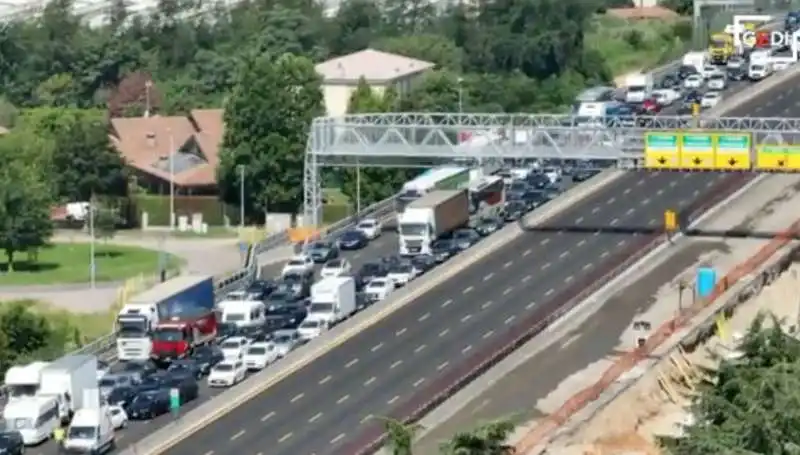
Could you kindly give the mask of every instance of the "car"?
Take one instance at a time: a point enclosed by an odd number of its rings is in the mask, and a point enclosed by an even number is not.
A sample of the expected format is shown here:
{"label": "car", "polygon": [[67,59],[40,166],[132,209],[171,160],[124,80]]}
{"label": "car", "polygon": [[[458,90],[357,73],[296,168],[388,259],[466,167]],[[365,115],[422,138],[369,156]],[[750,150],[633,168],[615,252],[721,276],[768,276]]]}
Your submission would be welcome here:
{"label": "car", "polygon": [[356,226],[356,229],[360,231],[365,235],[367,239],[372,240],[376,239],[381,235],[382,231],[382,226],[380,222],[375,219],[371,218],[361,220]]}
{"label": "car", "polygon": [[167,369],[168,372],[174,372],[184,373],[199,380],[205,374],[200,363],[197,359],[190,357],[173,360]]}
{"label": "car", "polygon": [[410,261],[404,261],[390,266],[387,277],[393,282],[396,287],[401,287],[407,284],[419,275],[420,271],[415,268],[414,264]]}
{"label": "car", "polygon": [[264,326],[268,332],[272,332],[283,329],[293,329],[305,319],[307,312],[304,305],[300,303],[286,302],[279,303],[275,302],[268,305],[265,310],[266,320]]}
{"label": "car", "polygon": [[326,262],[339,256],[339,251],[337,246],[331,242],[323,241],[315,241],[307,249],[307,254],[313,261],[315,263],[321,264]]}
{"label": "car", "polygon": [[385,299],[391,294],[395,287],[393,280],[387,277],[373,279],[365,286],[364,291],[366,298],[369,302],[377,302]]}
{"label": "car", "polygon": [[701,74],[702,78],[706,80],[710,78],[712,75],[721,73],[721,70],[717,67],[713,65],[706,65],[701,69]]}
{"label": "car", "polygon": [[170,410],[170,393],[168,389],[159,388],[161,389],[142,391],[137,394],[128,406],[127,413],[130,420],[149,420],[169,412]]}
{"label": "car", "polygon": [[778,60],[780,61],[774,61],[772,67],[773,71],[777,72],[779,71],[783,71],[790,67],[792,63],[788,61],[782,60]]}
{"label": "car", "polygon": [[480,235],[485,237],[490,235],[500,230],[503,226],[503,221],[496,217],[484,217],[479,219],[475,226],[475,231]]}
{"label": "car", "polygon": [[275,289],[276,285],[273,281],[267,280],[257,279],[252,282],[246,289],[246,293],[251,297],[250,300],[263,300],[267,298]]}
{"label": "car", "polygon": [[274,345],[270,342],[257,342],[250,345],[244,355],[244,361],[245,367],[249,370],[260,370],[265,368],[278,359],[278,355]]}
{"label": "car", "polygon": [[711,75],[707,82],[707,87],[711,90],[716,91],[720,91],[725,89],[727,85],[727,78],[725,73],[719,73]]}
{"label": "car", "polygon": [[281,275],[285,275],[295,273],[299,273],[305,275],[313,274],[314,268],[314,261],[311,257],[304,255],[300,255],[292,258],[286,263],[282,270]]}
{"label": "car", "polygon": [[729,80],[734,81],[740,81],[744,80],[747,76],[747,71],[743,68],[737,68],[735,69],[729,69],[727,72],[727,76]]}
{"label": "car", "polygon": [[14,431],[6,430],[1,432],[0,433],[0,453],[7,455],[21,455],[25,453],[26,449],[21,433]]}
{"label": "car", "polygon": [[662,88],[654,91],[652,97],[655,102],[662,106],[667,106],[671,105],[680,98],[680,92],[674,89],[670,88]]}
{"label": "car", "polygon": [[685,78],[683,83],[684,89],[700,89],[704,82],[704,77],[698,74],[692,74]]}
{"label": "car", "polygon": [[684,80],[690,76],[698,73],[696,67],[689,65],[683,65],[679,67],[679,68],[676,74],[678,80]]}
{"label": "car", "polygon": [[711,108],[717,105],[721,101],[722,97],[721,92],[707,92],[703,97],[701,101],[701,106],[704,108]]}
{"label": "car", "polygon": [[227,339],[220,344],[219,347],[223,354],[226,361],[238,359],[242,358],[246,349],[250,342],[246,337],[236,336]]}
{"label": "car", "polygon": [[273,333],[272,342],[278,358],[283,358],[290,352],[301,345],[301,340],[296,330],[278,330]]}
{"label": "car", "polygon": [[367,246],[369,242],[368,238],[362,231],[354,229],[350,229],[340,235],[337,241],[339,248],[343,250],[356,250],[361,249]]}
{"label": "car", "polygon": [[480,241],[481,237],[475,230],[466,228],[456,230],[453,234],[453,241],[456,246],[461,250],[465,250],[471,247],[476,244]]}
{"label": "car", "polygon": [[[314,275],[290,272],[282,276],[280,281],[277,284],[273,294],[278,294],[277,300],[283,294],[290,296],[290,300],[298,300],[309,296],[311,286],[313,283],[313,276]],[[266,299],[270,299],[271,295]]]}
{"label": "car", "polygon": [[118,430],[126,427],[128,422],[128,416],[126,412],[122,406],[116,405],[107,405],[107,412],[110,418],[112,425],[115,430]]}
{"label": "car", "polygon": [[643,101],[639,110],[641,115],[656,114],[660,112],[662,108],[662,104],[659,103],[654,97],[650,97]]}
{"label": "car", "polygon": [[507,222],[512,222],[520,220],[524,216],[527,211],[528,207],[526,203],[522,201],[517,200],[513,200],[506,203],[504,209],[504,220]]}
{"label": "car", "polygon": [[349,262],[343,258],[330,260],[321,268],[320,274],[322,278],[331,277],[336,277],[345,274],[349,273],[351,270],[351,266]]}
{"label": "car", "polygon": [[327,319],[322,317],[310,316],[300,324],[297,329],[297,332],[300,337],[305,340],[311,340],[321,335],[328,327]]}
{"label": "car", "polygon": [[431,246],[431,253],[437,263],[442,263],[454,256],[460,251],[453,240],[454,239],[444,238],[442,239],[438,239],[433,242]]}
{"label": "car", "polygon": [[745,61],[742,57],[738,56],[733,56],[728,59],[726,66],[728,70],[739,69],[743,68],[745,65]]}
{"label": "car", "polygon": [[387,266],[381,262],[368,262],[363,264],[357,273],[366,284],[373,279],[386,276],[388,272],[387,270]]}
{"label": "car", "polygon": [[410,261],[419,272],[419,274],[423,274],[430,270],[436,266],[436,258],[432,255],[424,254],[420,254],[412,257]]}
{"label": "car", "polygon": [[138,391],[136,387],[130,386],[123,386],[121,387],[117,387],[111,390],[105,398],[106,402],[113,405],[118,405],[126,408],[136,395],[137,395]]}
{"label": "car", "polygon": [[224,359],[224,354],[218,346],[201,346],[196,348],[195,348],[190,357],[196,361],[203,375],[207,375],[212,367]]}
{"label": "car", "polygon": [[97,377],[98,381],[100,380],[111,372],[111,369],[108,363],[100,360],[98,360],[97,363]]}
{"label": "car", "polygon": [[209,373],[207,380],[209,387],[232,387],[245,379],[246,373],[246,368],[243,361],[239,358],[234,360],[226,360],[214,366]]}
{"label": "car", "polygon": [[105,375],[98,383],[99,390],[102,397],[106,397],[114,388],[118,387],[133,386],[139,383],[140,381],[137,376],[123,372],[121,373],[113,373]]}

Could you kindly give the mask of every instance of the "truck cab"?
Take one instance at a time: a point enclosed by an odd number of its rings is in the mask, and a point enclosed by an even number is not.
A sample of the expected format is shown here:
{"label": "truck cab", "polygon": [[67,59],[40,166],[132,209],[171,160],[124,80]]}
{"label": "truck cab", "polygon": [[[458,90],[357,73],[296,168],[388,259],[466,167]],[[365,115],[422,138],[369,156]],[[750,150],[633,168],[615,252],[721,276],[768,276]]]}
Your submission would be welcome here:
{"label": "truck cab", "polygon": [[262,326],[266,322],[265,310],[265,306],[264,302],[255,300],[243,300],[239,301],[228,301],[224,302],[219,305],[222,316],[222,322],[234,324],[238,328]]}
{"label": "truck cab", "polygon": [[311,301],[308,310],[308,317],[325,320],[328,327],[334,326],[355,313],[357,304],[356,300],[355,281],[352,277],[337,276],[324,278],[312,286],[311,291]]}
{"label": "truck cab", "polygon": [[47,362],[36,361],[26,365],[18,366],[13,366],[6,371],[4,383],[7,389],[7,395],[10,401],[18,398],[35,396],[39,391],[41,383],[41,371],[50,364]]}
{"label": "truck cab", "polygon": [[404,211],[398,215],[399,253],[404,256],[412,256],[432,253],[431,247],[434,241],[441,237],[469,224],[470,214],[470,201],[467,188],[459,190],[436,190],[431,192],[411,203]]}
{"label": "truck cab", "polygon": [[150,337],[153,328],[159,322],[156,303],[131,303],[123,306],[116,319],[117,335],[117,352],[119,360],[134,361],[143,361],[149,358],[152,345]]}
{"label": "truck cab", "polygon": [[81,409],[77,411],[68,429],[63,445],[66,453],[81,453],[99,455],[111,452],[115,447],[115,433],[108,408],[103,406],[102,408],[93,408]]}
{"label": "truck cab", "polygon": [[160,323],[153,332],[153,346],[151,357],[157,363],[164,365],[175,359],[182,358],[192,353],[195,347],[207,344],[216,337],[216,315],[212,313],[207,316],[191,320],[182,320],[176,317],[172,321]]}
{"label": "truck cab", "polygon": [[76,411],[84,407],[84,400],[87,395],[86,391],[93,390],[98,393],[97,368],[98,364],[96,356],[83,354],[74,354],[59,358],[42,370],[40,396],[52,397],[59,403],[59,416],[64,423],[68,423]]}
{"label": "truck cab", "polygon": [[727,63],[734,53],[734,45],[732,36],[726,33],[716,33],[711,36],[709,48],[709,53],[710,59],[713,64],[722,65]]}

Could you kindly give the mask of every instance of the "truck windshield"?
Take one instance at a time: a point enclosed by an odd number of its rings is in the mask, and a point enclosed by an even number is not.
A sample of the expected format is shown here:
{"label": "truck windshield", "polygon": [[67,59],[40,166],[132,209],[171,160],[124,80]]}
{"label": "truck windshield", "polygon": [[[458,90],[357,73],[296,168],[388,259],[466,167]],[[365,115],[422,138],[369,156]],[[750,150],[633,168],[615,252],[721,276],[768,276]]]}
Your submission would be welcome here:
{"label": "truck windshield", "polygon": [[97,432],[97,428],[88,426],[70,426],[68,433],[68,439],[83,439],[94,440]]}
{"label": "truck windshield", "polygon": [[7,385],[7,392],[9,397],[13,398],[32,397],[36,395],[39,389],[39,384],[15,384],[13,385]]}
{"label": "truck windshield", "polygon": [[225,312],[224,317],[225,322],[235,322],[244,321],[247,319],[246,318],[244,313],[226,313]]}
{"label": "truck windshield", "polygon": [[400,235],[405,236],[423,236],[427,234],[429,230],[427,224],[413,223],[403,223],[399,225]]}
{"label": "truck windshield", "polygon": [[162,327],[156,329],[153,334],[153,339],[156,341],[181,341],[184,339],[182,329],[169,327],[170,328]]}
{"label": "truck windshield", "polygon": [[16,430],[33,429],[33,419],[27,418],[8,418],[5,422],[6,427],[11,430]]}
{"label": "truck windshield", "polygon": [[146,335],[148,330],[148,322],[146,318],[142,317],[132,317],[128,316],[126,317],[119,317],[117,320],[118,332],[117,336],[120,338],[141,337]]}
{"label": "truck windshield", "polygon": [[312,303],[309,308],[309,312],[314,313],[324,313],[333,312],[335,306],[331,303]]}

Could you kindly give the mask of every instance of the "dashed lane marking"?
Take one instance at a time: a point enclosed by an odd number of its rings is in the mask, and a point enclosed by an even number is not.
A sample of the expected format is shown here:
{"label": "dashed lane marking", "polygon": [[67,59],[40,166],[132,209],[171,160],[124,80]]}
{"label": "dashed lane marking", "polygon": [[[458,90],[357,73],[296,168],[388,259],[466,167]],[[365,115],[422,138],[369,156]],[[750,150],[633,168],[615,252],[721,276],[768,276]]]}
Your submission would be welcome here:
{"label": "dashed lane marking", "polygon": [[321,418],[323,414],[320,412],[317,413],[308,420],[309,423],[312,423]]}
{"label": "dashed lane marking", "polygon": [[337,400],[337,404],[341,404],[349,399],[349,395],[344,395]]}
{"label": "dashed lane marking", "polygon": [[280,438],[278,440],[279,443],[282,443],[290,439],[293,435],[293,433],[291,432],[285,434]]}
{"label": "dashed lane marking", "polygon": [[463,294],[466,294],[472,291],[473,290],[473,286],[470,286],[468,287],[463,290]]}
{"label": "dashed lane marking", "polygon": [[276,412],[270,412],[261,417],[261,422],[264,422],[268,420],[273,417],[274,417],[275,413]]}
{"label": "dashed lane marking", "polygon": [[447,361],[445,361],[437,366],[437,371],[440,371],[448,366],[449,362]]}
{"label": "dashed lane marking", "polygon": [[396,332],[395,336],[400,336],[404,334],[407,330],[407,328],[402,328]]}
{"label": "dashed lane marking", "polygon": [[230,440],[233,441],[244,435],[246,431],[244,429],[237,432],[237,433],[230,437]]}
{"label": "dashed lane marking", "polygon": [[291,403],[295,403],[296,402],[304,397],[304,393],[301,393],[293,397],[290,401]]}
{"label": "dashed lane marking", "polygon": [[364,385],[367,386],[371,384],[376,381],[376,377],[373,376],[364,382]]}
{"label": "dashed lane marking", "polygon": [[375,352],[382,348],[384,344],[382,342],[377,344],[371,348],[371,352]]}
{"label": "dashed lane marking", "polygon": [[390,365],[390,369],[393,369],[401,365],[402,364],[402,360],[397,360],[399,361],[396,361]]}
{"label": "dashed lane marking", "polygon": [[359,359],[358,358],[354,358],[346,364],[345,363],[345,368],[349,368],[353,366],[357,363],[358,363]]}
{"label": "dashed lane marking", "polygon": [[326,383],[332,379],[333,378],[329,375],[319,381],[319,385],[322,385]]}

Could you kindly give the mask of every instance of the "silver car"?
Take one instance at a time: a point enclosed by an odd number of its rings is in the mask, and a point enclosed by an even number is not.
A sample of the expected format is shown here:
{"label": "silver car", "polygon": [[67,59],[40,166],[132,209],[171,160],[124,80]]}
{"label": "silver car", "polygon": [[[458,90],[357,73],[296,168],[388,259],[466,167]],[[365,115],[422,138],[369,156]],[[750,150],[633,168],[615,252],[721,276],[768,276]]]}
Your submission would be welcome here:
{"label": "silver car", "polygon": [[274,344],[278,359],[284,357],[290,352],[299,346],[302,341],[298,333],[294,330],[278,330],[273,333],[272,343]]}
{"label": "silver car", "polygon": [[99,390],[102,397],[107,397],[115,387],[132,387],[142,381],[140,375],[134,372],[124,372],[122,373],[114,373],[106,374],[103,378],[98,381]]}

